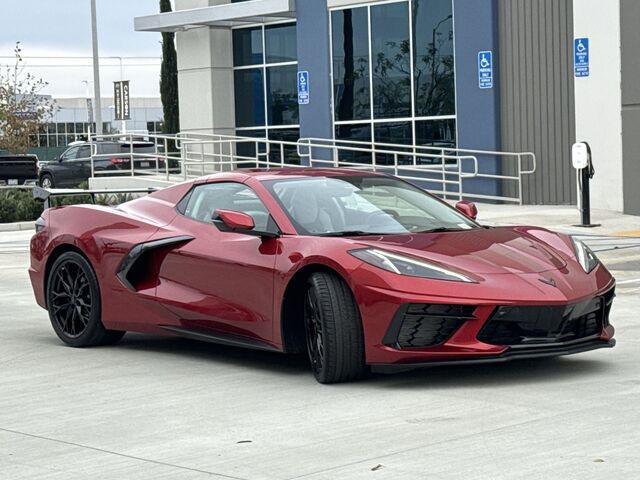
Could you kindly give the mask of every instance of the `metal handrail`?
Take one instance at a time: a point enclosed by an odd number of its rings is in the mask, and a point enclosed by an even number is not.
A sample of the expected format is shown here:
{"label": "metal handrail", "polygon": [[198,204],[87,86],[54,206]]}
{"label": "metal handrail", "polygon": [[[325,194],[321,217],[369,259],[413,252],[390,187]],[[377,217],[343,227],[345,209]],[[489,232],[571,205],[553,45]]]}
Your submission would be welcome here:
{"label": "metal handrail", "polygon": [[[387,148],[395,148],[412,151],[433,151],[440,152],[443,156],[445,152],[457,154],[472,154],[476,156],[483,155],[498,157],[511,157],[515,158],[517,171],[515,175],[499,174],[493,174],[478,172],[475,178],[483,178],[504,181],[515,181],[517,186],[518,196],[514,197],[497,196],[469,193],[465,193],[465,197],[470,197],[482,199],[507,201],[522,204],[522,180],[524,176],[534,174],[537,168],[537,161],[535,153],[531,152],[511,152],[463,148],[426,145],[411,145],[387,143],[374,143],[357,140],[347,140],[314,138],[312,137],[299,140],[302,142],[323,143],[333,147],[342,148],[346,145],[354,145],[371,146],[374,152],[378,151],[377,146],[381,146]],[[528,169],[523,168],[523,158],[529,158],[532,166]]]}
{"label": "metal handrail", "polygon": [[[536,171],[536,156],[531,152],[504,152],[446,147],[363,142],[358,140],[341,140],[314,138],[303,138],[296,141],[285,141],[243,136],[193,132],[181,132],[175,135],[157,134],[145,134],[145,140],[153,142],[156,148],[154,153],[134,153],[133,142],[141,136],[136,131],[124,134],[112,134],[90,137],[104,139],[129,140],[130,152],[119,155],[130,159],[130,170],[94,171],[94,161],[110,155],[99,155],[92,149],[92,176],[128,173],[132,176],[138,175],[161,174],[169,181],[177,169],[169,169],[169,162],[179,163],[179,179],[186,179],[211,172],[236,169],[244,163],[264,168],[291,167],[303,166],[288,158],[289,151],[310,166],[325,166],[342,167],[391,173],[401,178],[424,184],[431,191],[447,198],[455,197],[460,199],[464,197],[522,203],[522,177]],[[464,182],[474,178],[516,182],[518,195],[514,197],[478,194],[464,189]],[[515,174],[483,173],[480,159],[481,155],[516,159]],[[136,169],[134,160],[146,158],[155,159],[156,169]],[[239,145],[252,145],[253,153],[245,154],[239,150]],[[348,156],[370,156],[370,160],[365,162],[353,161]],[[523,168],[523,161],[526,157],[530,159],[530,169]],[[176,151],[168,152],[169,144],[175,145]]]}
{"label": "metal handrail", "polygon": [[96,195],[122,194],[131,193],[142,193],[149,194],[158,190],[152,187],[142,188],[133,188],[100,190],[84,189],[46,189],[42,187],[34,186],[32,195],[34,199],[42,201],[45,209],[50,208],[50,199],[55,197],[74,196],[82,196],[86,195],[91,197],[93,204],[96,204]]}

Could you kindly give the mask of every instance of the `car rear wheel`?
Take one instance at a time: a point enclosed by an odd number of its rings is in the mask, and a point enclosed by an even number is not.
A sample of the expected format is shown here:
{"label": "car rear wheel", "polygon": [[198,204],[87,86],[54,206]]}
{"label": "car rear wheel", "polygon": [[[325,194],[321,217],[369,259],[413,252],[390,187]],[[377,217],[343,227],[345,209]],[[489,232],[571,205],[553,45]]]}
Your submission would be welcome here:
{"label": "car rear wheel", "polygon": [[54,184],[52,176],[48,174],[43,174],[40,180],[40,186],[43,188],[47,189],[54,188]]}
{"label": "car rear wheel", "polygon": [[356,380],[362,377],[365,371],[363,332],[357,307],[348,286],[337,276],[327,273],[315,273],[309,278],[304,299],[304,313],[307,349],[314,376],[321,383],[335,383]]}
{"label": "car rear wheel", "polygon": [[62,341],[73,347],[84,347],[111,344],[120,340],[126,332],[106,330],[101,320],[101,305],[99,285],[95,274],[89,262],[81,255],[75,252],[66,252],[56,259],[50,271],[47,281],[47,305],[51,322],[55,332]]}

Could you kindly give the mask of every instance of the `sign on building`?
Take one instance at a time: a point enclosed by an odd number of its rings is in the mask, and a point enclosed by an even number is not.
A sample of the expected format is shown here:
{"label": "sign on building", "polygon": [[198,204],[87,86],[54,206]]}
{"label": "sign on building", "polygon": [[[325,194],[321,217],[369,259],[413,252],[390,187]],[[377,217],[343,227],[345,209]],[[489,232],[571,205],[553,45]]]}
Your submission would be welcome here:
{"label": "sign on building", "polygon": [[114,83],[114,96],[115,116],[115,120],[130,120],[130,93],[129,81],[119,81]]}
{"label": "sign on building", "polygon": [[309,104],[310,100],[309,77],[309,71],[298,71],[298,80],[297,84],[298,88],[298,103],[301,105]]}
{"label": "sign on building", "polygon": [[493,88],[493,72],[492,51],[479,51],[478,54],[478,80],[480,89],[489,89]]}
{"label": "sign on building", "polygon": [[575,77],[588,77],[590,73],[589,44],[589,38],[576,38],[574,41],[574,71]]}

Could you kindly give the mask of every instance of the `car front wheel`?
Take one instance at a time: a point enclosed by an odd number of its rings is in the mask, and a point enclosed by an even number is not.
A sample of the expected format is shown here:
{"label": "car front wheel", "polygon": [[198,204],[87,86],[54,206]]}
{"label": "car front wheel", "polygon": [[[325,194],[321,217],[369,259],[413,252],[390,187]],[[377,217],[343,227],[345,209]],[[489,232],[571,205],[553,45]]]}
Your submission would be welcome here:
{"label": "car front wheel", "polygon": [[40,185],[42,188],[49,189],[54,188],[54,184],[52,176],[48,174],[43,174],[40,180]]}
{"label": "car front wheel", "polygon": [[312,274],[309,279],[304,299],[304,314],[307,349],[314,376],[321,383],[334,383],[357,380],[365,374],[364,343],[361,322],[356,304],[348,287],[338,276],[328,273],[321,272]]}
{"label": "car front wheel", "polygon": [[90,264],[83,256],[76,252],[66,252],[56,259],[51,269],[47,281],[47,305],[51,322],[54,330],[60,339],[67,344],[74,347],[84,347],[111,344],[116,342],[122,338],[125,332],[107,330],[101,322],[101,303],[99,285],[95,274]]}

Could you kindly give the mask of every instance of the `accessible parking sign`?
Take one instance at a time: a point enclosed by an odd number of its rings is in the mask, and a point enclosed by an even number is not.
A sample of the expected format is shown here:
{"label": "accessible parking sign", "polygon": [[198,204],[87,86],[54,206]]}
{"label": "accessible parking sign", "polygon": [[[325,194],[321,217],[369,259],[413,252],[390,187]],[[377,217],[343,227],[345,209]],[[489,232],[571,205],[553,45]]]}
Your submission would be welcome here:
{"label": "accessible parking sign", "polygon": [[478,80],[480,89],[489,89],[493,88],[493,72],[492,51],[479,51],[478,54]]}
{"label": "accessible parking sign", "polygon": [[590,71],[589,38],[576,38],[574,41],[574,71],[575,77],[587,77],[590,75]]}
{"label": "accessible parking sign", "polygon": [[310,99],[309,80],[309,71],[298,71],[298,103],[301,105],[309,104]]}

